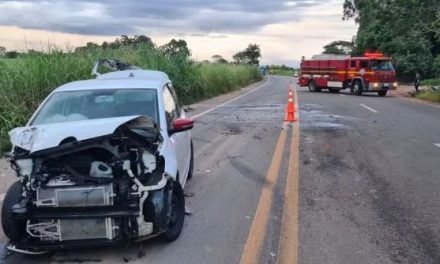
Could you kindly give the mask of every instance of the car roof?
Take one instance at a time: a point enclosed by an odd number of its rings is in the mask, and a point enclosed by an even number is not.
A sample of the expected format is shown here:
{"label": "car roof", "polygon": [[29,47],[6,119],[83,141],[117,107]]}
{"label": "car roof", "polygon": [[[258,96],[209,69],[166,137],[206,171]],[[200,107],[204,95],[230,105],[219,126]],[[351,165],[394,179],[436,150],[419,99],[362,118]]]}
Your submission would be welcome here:
{"label": "car roof", "polygon": [[160,71],[142,70],[127,70],[121,71],[112,72],[100,75],[96,79],[76,81],[65,84],[55,89],[54,92],[59,92],[83,90],[115,89],[137,89],[142,88],[155,89],[159,90],[163,88],[166,83],[170,82],[168,75]]}

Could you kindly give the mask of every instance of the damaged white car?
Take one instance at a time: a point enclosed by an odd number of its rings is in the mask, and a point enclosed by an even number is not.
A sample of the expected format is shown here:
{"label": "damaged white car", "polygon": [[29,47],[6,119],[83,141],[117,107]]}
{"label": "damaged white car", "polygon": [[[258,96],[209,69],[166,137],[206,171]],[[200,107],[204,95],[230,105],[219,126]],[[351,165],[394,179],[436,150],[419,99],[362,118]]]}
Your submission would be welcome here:
{"label": "damaged white car", "polygon": [[[173,241],[179,236],[183,227],[185,208],[183,188],[193,169],[193,151],[190,130],[193,126],[193,121],[187,118],[177,99],[176,94],[167,75],[162,72],[141,70],[116,61],[103,60],[97,63],[95,69],[96,79],[65,84],[52,92],[36,111],[26,126],[12,130],[10,136],[13,147],[10,160],[20,179],[10,187],[5,197],[2,210],[2,224],[4,232],[10,240],[9,249],[26,253],[35,253],[67,248],[114,245],[158,236],[167,241]],[[101,75],[96,70],[103,63],[119,70]]]}

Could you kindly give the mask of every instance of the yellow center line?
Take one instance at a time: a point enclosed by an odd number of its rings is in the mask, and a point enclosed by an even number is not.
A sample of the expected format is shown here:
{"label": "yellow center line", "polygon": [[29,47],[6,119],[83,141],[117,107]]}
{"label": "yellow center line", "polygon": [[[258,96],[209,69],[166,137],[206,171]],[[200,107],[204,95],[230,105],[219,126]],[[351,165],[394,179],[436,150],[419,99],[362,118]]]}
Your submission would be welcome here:
{"label": "yellow center line", "polygon": [[241,264],[253,264],[258,263],[262,248],[266,232],[269,217],[271,209],[273,192],[278,178],[279,172],[281,166],[283,150],[286,142],[287,134],[287,129],[283,128],[281,131],[266,178],[267,183],[263,188],[254,218],[248,236],[240,261]]}
{"label": "yellow center line", "polygon": [[[298,247],[299,243],[298,238],[299,221],[298,217],[299,211],[299,141],[300,137],[299,120],[299,114],[297,113],[298,120],[293,126],[288,170],[287,175],[282,221],[280,233],[278,264],[298,264]],[[298,107],[298,99],[296,90],[294,87],[295,103]]]}

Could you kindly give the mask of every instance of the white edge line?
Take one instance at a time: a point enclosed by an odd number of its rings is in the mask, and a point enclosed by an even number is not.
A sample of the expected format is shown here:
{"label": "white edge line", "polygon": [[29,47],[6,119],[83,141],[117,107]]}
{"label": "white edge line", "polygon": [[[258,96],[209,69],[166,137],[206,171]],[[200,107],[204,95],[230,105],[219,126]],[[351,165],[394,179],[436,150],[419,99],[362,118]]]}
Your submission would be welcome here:
{"label": "white edge line", "polygon": [[434,145],[440,148],[440,143],[434,143]]}
{"label": "white edge line", "polygon": [[373,113],[377,113],[379,112],[363,104],[360,104],[360,105],[370,111],[375,112]]}
{"label": "white edge line", "polygon": [[221,107],[239,99],[247,95],[256,91],[265,86],[270,82],[271,78],[269,77],[263,84],[241,95],[223,103],[214,107],[210,109],[200,113],[190,117],[193,119],[195,119],[211,112]]}

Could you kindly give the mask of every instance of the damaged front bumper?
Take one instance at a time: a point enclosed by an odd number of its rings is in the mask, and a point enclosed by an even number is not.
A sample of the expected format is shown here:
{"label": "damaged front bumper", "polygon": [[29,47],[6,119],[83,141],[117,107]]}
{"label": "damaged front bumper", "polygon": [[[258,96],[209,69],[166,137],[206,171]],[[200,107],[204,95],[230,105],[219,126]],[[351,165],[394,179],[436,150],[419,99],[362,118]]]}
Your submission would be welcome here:
{"label": "damaged front bumper", "polygon": [[[33,252],[62,249],[115,245],[126,242],[144,239],[161,234],[166,231],[171,220],[172,198],[174,180],[165,173],[165,161],[158,150],[162,142],[158,128],[146,117],[136,117],[117,125],[112,133],[79,140],[70,134],[67,142],[63,137],[58,144],[52,140],[46,142],[34,142],[37,129],[25,129],[24,135],[18,131],[14,132],[16,146],[12,156],[11,161],[17,172],[22,178],[22,192],[15,204],[6,205],[10,225],[13,230],[5,230],[5,234],[10,238],[13,245],[10,250]],[[44,139],[51,138],[45,135]]]}

